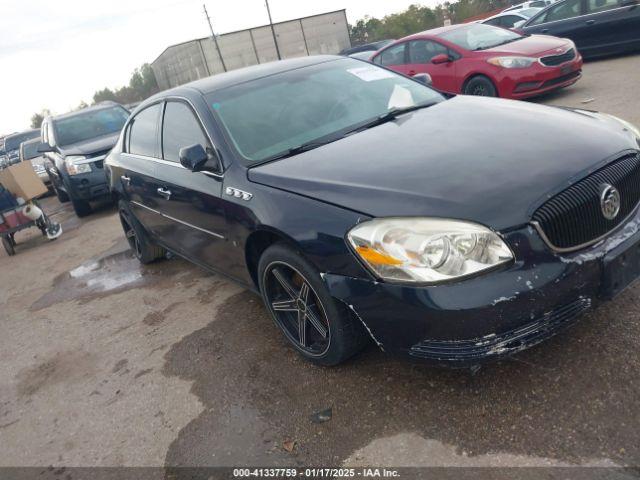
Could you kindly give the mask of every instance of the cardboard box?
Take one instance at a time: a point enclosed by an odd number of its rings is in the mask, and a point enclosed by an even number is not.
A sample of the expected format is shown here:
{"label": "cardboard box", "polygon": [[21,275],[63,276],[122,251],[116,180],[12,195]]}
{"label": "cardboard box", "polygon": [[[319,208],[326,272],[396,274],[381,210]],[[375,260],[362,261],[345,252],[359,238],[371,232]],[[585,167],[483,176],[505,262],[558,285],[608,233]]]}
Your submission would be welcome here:
{"label": "cardboard box", "polygon": [[17,197],[21,197],[26,201],[36,198],[48,192],[48,190],[42,181],[35,172],[30,162],[26,161],[11,166],[0,171],[0,183],[9,191]]}

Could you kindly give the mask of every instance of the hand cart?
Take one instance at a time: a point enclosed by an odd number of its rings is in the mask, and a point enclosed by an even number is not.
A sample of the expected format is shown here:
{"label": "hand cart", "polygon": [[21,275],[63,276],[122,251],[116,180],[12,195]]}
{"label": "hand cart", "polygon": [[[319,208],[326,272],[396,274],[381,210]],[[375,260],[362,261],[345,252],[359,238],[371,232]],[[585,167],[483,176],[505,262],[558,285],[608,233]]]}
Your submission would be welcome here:
{"label": "hand cart", "polygon": [[[15,242],[15,234],[19,231],[32,227],[36,227],[41,230],[43,236],[47,236],[47,229],[53,224],[44,212],[37,220],[31,220],[17,213],[21,212],[25,205],[19,205],[10,207],[0,211],[0,219],[2,222],[0,225],[0,233],[1,241],[8,255],[12,257],[15,253],[16,240]],[[22,222],[12,227],[9,227],[10,223],[8,221],[7,214],[15,212],[17,217]],[[36,199],[29,202],[40,208]]]}

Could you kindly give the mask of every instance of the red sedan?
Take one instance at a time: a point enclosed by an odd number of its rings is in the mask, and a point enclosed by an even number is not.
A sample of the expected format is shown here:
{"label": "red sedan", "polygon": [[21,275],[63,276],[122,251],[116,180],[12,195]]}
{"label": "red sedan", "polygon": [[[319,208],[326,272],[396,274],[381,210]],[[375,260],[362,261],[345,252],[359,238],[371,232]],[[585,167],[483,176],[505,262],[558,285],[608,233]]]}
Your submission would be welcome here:
{"label": "red sedan", "polygon": [[541,35],[525,36],[512,31],[488,25],[475,23],[449,26],[430,30],[403,38],[375,53],[370,61],[410,76],[427,72],[431,77],[435,88],[443,92],[521,99],[531,97],[573,84],[581,78],[582,57],[571,40]]}

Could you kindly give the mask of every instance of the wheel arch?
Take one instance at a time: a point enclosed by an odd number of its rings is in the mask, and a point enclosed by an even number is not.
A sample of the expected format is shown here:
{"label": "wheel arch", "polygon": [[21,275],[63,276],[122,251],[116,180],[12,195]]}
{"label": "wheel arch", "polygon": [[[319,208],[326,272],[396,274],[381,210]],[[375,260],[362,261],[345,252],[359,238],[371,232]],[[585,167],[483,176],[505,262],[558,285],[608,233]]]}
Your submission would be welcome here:
{"label": "wheel arch", "polygon": [[473,79],[477,77],[483,77],[490,81],[494,88],[500,97],[500,91],[497,84],[490,76],[485,73],[479,71],[475,71],[468,74],[463,81],[461,89],[461,93],[464,94],[466,88],[469,82]]}

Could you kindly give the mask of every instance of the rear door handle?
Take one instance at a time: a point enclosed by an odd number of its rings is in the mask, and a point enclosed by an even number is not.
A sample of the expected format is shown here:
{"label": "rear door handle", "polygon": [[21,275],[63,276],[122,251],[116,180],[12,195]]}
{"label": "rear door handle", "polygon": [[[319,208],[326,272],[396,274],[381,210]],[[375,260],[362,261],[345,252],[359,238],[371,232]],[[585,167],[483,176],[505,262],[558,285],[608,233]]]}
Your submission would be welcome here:
{"label": "rear door handle", "polygon": [[159,187],[156,192],[167,200],[169,200],[170,197],[172,193],[170,190],[166,190],[161,187]]}
{"label": "rear door handle", "polygon": [[543,29],[542,28],[541,33],[548,33],[549,31],[549,29],[545,29],[547,28]]}
{"label": "rear door handle", "polygon": [[593,25],[597,22],[595,20],[591,19],[592,20],[587,20],[585,23],[588,25]]}
{"label": "rear door handle", "polygon": [[130,186],[131,178],[127,176],[123,175],[121,175],[121,179],[126,186]]}

